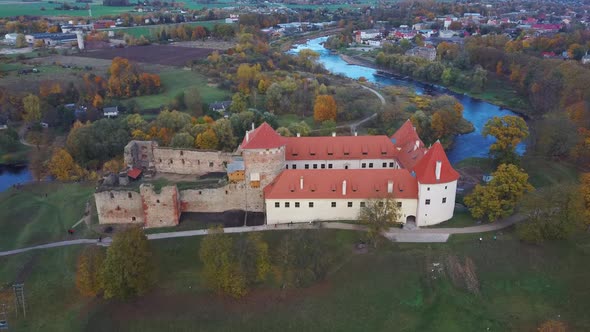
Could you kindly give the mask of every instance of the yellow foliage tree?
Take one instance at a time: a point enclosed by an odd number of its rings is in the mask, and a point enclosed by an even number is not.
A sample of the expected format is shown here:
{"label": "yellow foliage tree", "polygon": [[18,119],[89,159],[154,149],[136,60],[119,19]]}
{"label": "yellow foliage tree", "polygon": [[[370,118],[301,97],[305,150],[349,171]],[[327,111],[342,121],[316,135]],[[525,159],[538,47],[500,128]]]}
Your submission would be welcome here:
{"label": "yellow foliage tree", "polygon": [[512,162],[515,158],[515,149],[518,144],[529,135],[528,127],[525,121],[521,117],[515,116],[506,116],[502,117],[495,117],[491,119],[486,123],[482,133],[486,138],[489,134],[497,139],[490,147],[490,152],[498,159],[502,162]]}
{"label": "yellow foliage tree", "polygon": [[216,149],[219,143],[217,136],[212,128],[208,128],[205,132],[198,134],[196,139],[195,142],[196,147],[202,149]]}
{"label": "yellow foliage tree", "polygon": [[61,181],[74,180],[82,179],[85,175],[85,171],[77,164],[69,153],[64,149],[59,149],[55,151],[49,163],[49,170],[52,175],[57,179]]}
{"label": "yellow foliage tree", "polygon": [[108,161],[103,164],[103,171],[107,172],[116,173],[120,172],[124,167],[124,163],[123,159],[119,157],[120,158],[114,158]]}
{"label": "yellow foliage tree", "polygon": [[332,96],[328,95],[317,95],[314,106],[314,120],[318,122],[323,122],[329,120],[335,121],[337,113],[337,107],[336,102]]}
{"label": "yellow foliage tree", "polygon": [[101,248],[96,246],[88,247],[82,252],[78,258],[76,277],[76,286],[80,293],[84,296],[92,297],[97,295],[101,289],[99,274],[104,261],[105,255]]}

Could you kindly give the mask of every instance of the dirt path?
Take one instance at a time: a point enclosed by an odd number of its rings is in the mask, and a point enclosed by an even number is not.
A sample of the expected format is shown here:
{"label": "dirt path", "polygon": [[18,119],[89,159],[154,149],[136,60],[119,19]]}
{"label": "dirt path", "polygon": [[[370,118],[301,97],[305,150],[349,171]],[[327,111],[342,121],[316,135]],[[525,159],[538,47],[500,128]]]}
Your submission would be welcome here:
{"label": "dirt path", "polygon": [[[410,230],[406,230],[397,228],[391,228],[383,234],[387,238],[395,242],[420,242],[425,243],[446,242],[451,234],[467,234],[489,232],[495,231],[509,227],[514,224],[523,220],[526,217],[522,215],[514,215],[505,219],[493,223],[469,227],[459,228],[426,228]],[[335,222],[325,222],[323,223],[304,223],[252,226],[225,228],[224,233],[242,233],[262,231],[306,229],[320,229],[318,228],[364,231],[366,230],[366,226],[354,224]],[[21,253],[33,250],[44,249],[66,246],[85,244],[95,244],[105,246],[109,246],[112,241],[112,238],[105,238],[100,242],[96,239],[82,239],[56,242],[42,245],[0,252],[0,257]],[[147,235],[148,240],[152,240],[198,236],[202,236],[208,234],[208,230],[191,230],[187,231],[156,233]]]}

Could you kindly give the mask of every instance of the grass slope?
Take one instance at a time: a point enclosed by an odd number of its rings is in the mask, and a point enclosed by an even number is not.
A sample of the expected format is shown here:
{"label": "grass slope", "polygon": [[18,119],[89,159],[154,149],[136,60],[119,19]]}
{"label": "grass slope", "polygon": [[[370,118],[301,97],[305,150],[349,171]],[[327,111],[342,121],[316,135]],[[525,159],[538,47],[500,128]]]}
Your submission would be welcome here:
{"label": "grass slope", "polygon": [[[477,234],[452,237],[447,244],[385,244],[377,252],[361,255],[351,253],[352,244],[360,235],[349,231],[324,230],[328,240],[339,257],[328,280],[306,289],[280,292],[271,282],[239,301],[217,296],[203,289],[199,276],[201,267],[198,257],[200,238],[171,239],[152,242],[155,248],[155,258],[160,270],[160,288],[131,303],[106,302],[80,298],[76,294],[74,284],[75,255],[82,247],[64,248],[0,258],[0,286],[21,277],[27,284],[29,306],[27,320],[13,320],[15,327],[24,330],[63,331],[67,330],[86,331],[122,330],[127,331],[295,331],[487,331],[531,331],[543,321],[551,318],[565,320],[572,331],[590,330],[590,318],[585,309],[590,303],[587,281],[590,276],[590,267],[586,263],[590,257],[590,237],[585,234],[572,241],[550,243],[540,246],[522,245],[510,232],[500,235],[496,242],[486,235],[483,244],[476,240]],[[481,286],[481,295],[474,295],[456,287],[444,276],[433,278],[432,263],[444,262],[447,255],[468,256],[473,259]],[[280,232],[264,233],[273,250],[280,238]]]}
{"label": "grass slope", "polygon": [[18,190],[12,189],[0,194],[0,250],[10,250],[28,246],[73,238],[88,235],[88,231],[84,225],[78,226],[75,236],[71,236],[66,232],[83,216],[86,202],[91,200],[94,189],[93,185],[79,184],[69,184],[47,183],[26,186]]}

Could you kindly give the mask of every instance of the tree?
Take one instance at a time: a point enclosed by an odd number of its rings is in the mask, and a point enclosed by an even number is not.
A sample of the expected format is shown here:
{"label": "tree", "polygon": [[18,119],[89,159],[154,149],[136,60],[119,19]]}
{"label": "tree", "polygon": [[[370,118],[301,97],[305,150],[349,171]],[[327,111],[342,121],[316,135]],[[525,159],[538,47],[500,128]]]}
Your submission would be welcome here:
{"label": "tree", "polygon": [[317,95],[314,106],[314,120],[318,122],[322,122],[327,120],[331,120],[336,121],[337,107],[336,102],[331,95]]}
{"label": "tree", "polygon": [[24,34],[20,33],[21,34],[18,34],[16,39],[15,46],[18,48],[23,48],[28,46],[28,43],[26,42],[26,38]]}
{"label": "tree", "polygon": [[116,97],[129,97],[137,95],[137,90],[139,83],[138,74],[136,68],[127,59],[120,57],[115,57],[112,61],[109,71],[110,76],[107,84],[109,95]]}
{"label": "tree", "polygon": [[567,325],[564,323],[560,321],[552,320],[548,320],[541,324],[537,330],[539,332],[566,332],[567,330]]}
{"label": "tree", "polygon": [[246,235],[241,234],[236,238],[223,233],[223,228],[210,228],[208,234],[200,245],[199,255],[203,265],[203,274],[207,285],[217,291],[238,298],[246,294],[252,284],[264,280],[270,269],[268,246],[263,240],[259,233],[250,233]]}
{"label": "tree", "polygon": [[215,132],[212,128],[208,128],[205,132],[198,134],[196,139],[195,142],[196,147],[202,149],[217,149],[219,142]]}
{"label": "tree", "polygon": [[580,190],[583,202],[584,212],[584,220],[586,224],[590,227],[590,173],[582,173],[580,176]]}
{"label": "tree", "polygon": [[492,180],[485,186],[478,184],[471,194],[467,195],[464,200],[474,218],[479,219],[484,218],[491,222],[501,218],[506,217],[512,214],[515,206],[525,194],[534,190],[528,181],[528,174],[523,170],[512,164],[501,164],[492,175]]}
{"label": "tree", "polygon": [[186,109],[194,116],[198,117],[203,115],[203,103],[202,98],[199,91],[197,87],[193,86],[184,91],[183,99]]}
{"label": "tree", "polygon": [[308,124],[304,121],[303,121],[296,123],[297,122],[292,123],[288,126],[288,130],[295,135],[299,134],[299,135],[303,136],[307,136],[311,133],[311,129]]}
{"label": "tree", "polygon": [[77,164],[69,153],[64,149],[57,149],[54,153],[49,163],[48,167],[51,174],[58,180],[62,181],[75,180],[79,180],[85,176],[85,171]]}
{"label": "tree", "polygon": [[82,253],[78,257],[76,277],[76,286],[80,293],[84,296],[92,297],[97,295],[101,291],[100,272],[105,259],[105,255],[101,247],[94,246],[86,247]]}
{"label": "tree", "polygon": [[230,106],[230,110],[235,113],[240,113],[247,110],[248,104],[248,96],[240,92],[236,92],[232,97],[232,102]]}
{"label": "tree", "polygon": [[527,220],[517,225],[517,234],[524,241],[534,243],[539,243],[546,240],[568,239],[574,232],[580,228],[584,220],[584,204],[581,192],[577,186],[558,185],[524,195],[521,205],[520,212],[527,216]]}
{"label": "tree", "polygon": [[484,137],[490,135],[496,138],[496,141],[490,147],[490,153],[499,163],[513,162],[518,158],[515,152],[516,146],[529,135],[528,127],[525,121],[521,117],[515,116],[505,116],[500,118],[495,116],[495,117],[487,121],[487,122],[482,133]]}
{"label": "tree", "polygon": [[398,222],[401,215],[397,202],[391,194],[382,198],[371,199],[365,202],[365,206],[361,208],[358,218],[360,222],[368,227],[367,236],[368,240],[373,243],[375,247],[383,231],[384,231]]}
{"label": "tree", "polygon": [[225,151],[233,151],[236,146],[236,139],[234,135],[231,123],[229,119],[219,119],[213,124],[212,128],[218,140],[218,149]]}
{"label": "tree", "polygon": [[28,94],[27,96],[23,98],[23,104],[24,110],[23,119],[28,123],[37,123],[40,121],[41,117],[40,101],[38,96],[32,94]]}
{"label": "tree", "polygon": [[178,133],[174,135],[171,141],[171,146],[177,148],[190,148],[194,147],[194,143],[195,139],[189,134],[184,132],[180,133]]}
{"label": "tree", "polygon": [[133,227],[116,234],[113,239],[112,245],[108,248],[106,258],[102,267],[100,276],[105,298],[113,298],[126,299],[143,294],[150,289],[155,280],[155,268],[150,246],[146,236],[140,228]]}

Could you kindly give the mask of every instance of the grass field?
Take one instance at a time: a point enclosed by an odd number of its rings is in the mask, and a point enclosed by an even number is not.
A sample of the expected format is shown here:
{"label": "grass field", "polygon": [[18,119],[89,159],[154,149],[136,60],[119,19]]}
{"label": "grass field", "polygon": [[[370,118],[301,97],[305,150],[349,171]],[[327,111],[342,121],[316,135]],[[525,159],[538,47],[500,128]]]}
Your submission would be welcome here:
{"label": "grass field", "polygon": [[529,173],[529,181],[533,186],[538,187],[552,186],[558,184],[570,184],[577,183],[579,175],[579,172],[575,166],[561,162],[550,161],[543,157],[528,157],[528,156],[522,159],[522,167]]}
{"label": "grass field", "polygon": [[89,231],[83,224],[77,227],[74,236],[67,234],[67,230],[83,217],[86,202],[91,200],[94,189],[94,185],[46,183],[26,186],[21,189],[11,189],[0,194],[0,250],[7,250],[56,241],[69,239],[75,237],[83,237],[89,235]]}
{"label": "grass field", "polygon": [[137,97],[133,98],[138,104],[141,109],[150,109],[159,108],[160,106],[169,104],[175,96],[189,87],[193,86],[197,86],[204,102],[208,103],[225,100],[231,98],[229,92],[207,85],[207,79],[203,75],[193,71],[178,69],[173,69],[167,70],[159,73],[162,83],[165,88],[164,92],[157,95],[152,95]]}
{"label": "grass field", "polygon": [[[162,26],[158,25],[156,26],[142,26],[125,28],[107,29],[105,30],[113,30],[117,33],[121,33],[130,35],[136,37],[140,37],[142,34],[146,37],[150,37],[153,33],[160,30]],[[186,23],[182,25],[198,26],[202,26],[210,30],[214,28],[212,27],[216,24],[224,23],[224,20],[213,20],[211,21],[194,22]],[[166,25],[168,27],[175,25]]]}
{"label": "grass field", "polygon": [[[83,17],[88,17],[88,10],[68,10],[68,11],[54,9],[62,5],[56,2],[52,4],[46,1],[31,3],[22,3],[14,1],[0,1],[0,18],[7,17],[28,15],[35,16],[60,16]],[[121,13],[130,12],[134,7],[125,7],[103,6],[101,1],[98,2],[94,2],[91,7],[93,18],[109,15],[117,15]],[[81,2],[78,6],[84,6]],[[45,7],[45,10],[40,9]],[[74,3],[73,1],[69,3]]]}
{"label": "grass field", "polygon": [[[585,234],[570,242],[555,242],[540,246],[523,245],[509,232],[500,235],[496,242],[486,238],[481,244],[476,239],[479,235],[453,236],[448,244],[386,244],[376,251],[368,254],[353,254],[351,249],[359,234],[349,231],[323,230],[339,258],[327,280],[306,289],[282,292],[270,282],[238,301],[217,296],[203,289],[199,276],[201,267],[198,257],[200,238],[162,240],[153,242],[160,281],[158,289],[137,300],[126,303],[79,298],[74,287],[74,271],[76,256],[82,247],[61,248],[0,258],[0,285],[9,284],[16,280],[25,282],[27,291],[27,321],[10,318],[15,330],[76,331],[275,331],[350,331],[530,331],[547,319],[559,319],[567,323],[570,331],[590,330],[590,316],[585,312],[590,300],[587,281],[590,276],[590,237]],[[474,262],[481,287],[480,295],[476,295],[454,286],[446,276],[432,272],[433,263],[444,263],[449,255],[457,255],[461,260],[468,255]],[[280,232],[264,233],[272,249],[280,239]]]}

